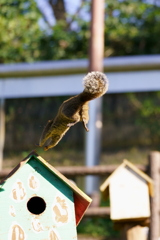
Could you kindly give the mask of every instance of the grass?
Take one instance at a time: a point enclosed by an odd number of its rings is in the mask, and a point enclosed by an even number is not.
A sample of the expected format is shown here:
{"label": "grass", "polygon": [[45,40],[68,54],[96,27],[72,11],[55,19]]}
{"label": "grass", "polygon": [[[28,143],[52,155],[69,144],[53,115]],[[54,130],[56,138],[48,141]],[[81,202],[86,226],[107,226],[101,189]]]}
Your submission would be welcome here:
{"label": "grass", "polygon": [[111,164],[121,164],[124,158],[135,164],[142,164],[147,165],[148,163],[148,156],[150,151],[148,149],[144,149],[132,148],[130,149],[125,150],[121,150],[114,152],[108,152],[104,153],[104,151],[101,155],[101,163],[102,165]]}
{"label": "grass", "polygon": [[[46,152],[41,149],[37,149],[37,153],[52,165],[55,166],[77,166],[84,165],[85,163],[85,152],[83,151],[79,151],[68,149],[63,150],[59,150],[59,151],[54,148],[47,151]],[[118,164],[118,165],[122,163],[123,159],[126,159],[130,161],[135,164],[143,164],[147,165],[148,163],[148,157],[149,151],[148,149],[144,149],[130,148],[132,149],[122,150],[111,152],[105,151],[107,152],[102,152],[100,158],[100,165]],[[20,152],[8,152],[4,154],[3,168],[13,168],[31,152],[29,151],[22,151]]]}

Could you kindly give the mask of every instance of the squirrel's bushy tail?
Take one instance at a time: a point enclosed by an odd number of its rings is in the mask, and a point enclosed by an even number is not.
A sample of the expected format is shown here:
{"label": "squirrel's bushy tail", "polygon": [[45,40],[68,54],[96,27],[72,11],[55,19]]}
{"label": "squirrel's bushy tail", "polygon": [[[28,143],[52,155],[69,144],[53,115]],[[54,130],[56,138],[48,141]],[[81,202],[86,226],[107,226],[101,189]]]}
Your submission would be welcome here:
{"label": "squirrel's bushy tail", "polygon": [[102,96],[108,89],[108,80],[106,76],[106,75],[101,72],[95,71],[97,72],[91,72],[86,75],[83,80],[84,88],[84,92],[87,92],[94,95],[98,95],[98,97]]}

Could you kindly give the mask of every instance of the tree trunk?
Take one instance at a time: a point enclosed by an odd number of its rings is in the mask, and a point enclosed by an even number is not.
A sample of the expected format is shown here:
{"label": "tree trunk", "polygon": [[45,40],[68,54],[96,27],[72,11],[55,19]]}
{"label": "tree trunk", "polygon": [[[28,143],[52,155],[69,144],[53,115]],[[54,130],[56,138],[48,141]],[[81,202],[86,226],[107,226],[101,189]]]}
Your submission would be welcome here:
{"label": "tree trunk", "polygon": [[64,0],[49,0],[49,2],[51,6],[54,13],[54,15],[57,21],[60,20],[65,20],[66,22],[66,11],[65,7]]}

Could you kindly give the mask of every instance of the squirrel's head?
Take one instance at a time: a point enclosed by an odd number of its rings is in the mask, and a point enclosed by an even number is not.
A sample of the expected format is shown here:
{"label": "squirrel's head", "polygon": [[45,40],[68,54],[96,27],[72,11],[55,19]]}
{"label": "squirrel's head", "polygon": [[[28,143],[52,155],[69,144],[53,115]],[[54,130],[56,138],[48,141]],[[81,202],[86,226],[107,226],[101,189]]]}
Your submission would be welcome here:
{"label": "squirrel's head", "polygon": [[87,92],[91,93],[92,94],[99,94],[97,95],[101,96],[106,93],[106,92],[108,89],[108,84],[109,86],[108,80],[105,74],[101,72],[95,71],[96,72],[91,72],[86,75],[83,80],[84,87],[84,91]]}

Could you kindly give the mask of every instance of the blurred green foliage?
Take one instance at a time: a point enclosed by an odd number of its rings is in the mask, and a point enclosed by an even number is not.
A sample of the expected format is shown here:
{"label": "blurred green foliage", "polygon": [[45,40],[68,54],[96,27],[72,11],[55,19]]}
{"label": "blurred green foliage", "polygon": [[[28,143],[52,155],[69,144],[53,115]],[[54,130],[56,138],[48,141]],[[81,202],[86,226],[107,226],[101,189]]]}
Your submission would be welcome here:
{"label": "blurred green foliage", "polygon": [[115,231],[113,223],[110,219],[104,218],[89,218],[85,219],[84,217],[78,226],[77,230],[78,234],[81,234],[96,237],[108,237],[110,236],[115,237],[119,236],[119,232],[117,231]]}
{"label": "blurred green foliage", "polygon": [[137,117],[135,123],[138,127],[139,126],[144,133],[144,137],[149,136],[145,139],[148,141],[146,142],[151,148],[156,147],[157,150],[160,150],[159,147],[160,126],[160,125],[160,92],[154,92],[150,93],[143,93],[145,94],[139,93],[135,94],[135,93],[127,93],[128,99],[132,105],[132,106],[136,112]]}
{"label": "blurred green foliage", "polygon": [[[88,49],[90,34],[90,24],[89,20],[84,20],[81,14],[77,14],[76,16],[70,16],[73,24],[60,20],[52,27],[46,22],[46,28],[41,28],[40,21],[43,17],[38,8],[34,0],[1,0],[0,5],[0,26],[1,30],[0,41],[0,63],[17,62],[28,62],[40,60],[46,60],[80,58],[86,58],[88,55]],[[160,30],[160,6],[150,4],[144,0],[136,0],[132,1],[126,0],[107,0],[105,6],[105,49],[104,54],[106,57],[111,55],[115,56],[145,54],[151,54],[160,53],[159,28]],[[83,11],[90,16],[90,1],[84,1],[81,12]]]}
{"label": "blurred green foliage", "polygon": [[160,33],[159,34],[160,24],[160,6],[154,5],[155,4],[150,4],[145,0],[133,0],[135,1],[123,0],[118,1],[116,0],[107,0],[106,3],[105,31],[105,45],[107,50],[111,52],[112,55],[127,55],[150,54],[155,54],[160,53],[160,43],[159,39]]}
{"label": "blurred green foliage", "polygon": [[[110,236],[115,237],[119,237],[119,235],[120,235],[118,230],[115,230],[115,228],[114,224],[112,220],[106,217],[106,218],[95,217],[93,218],[83,218],[77,228],[78,235],[79,234],[80,234],[96,237],[104,237],[106,238]],[[110,206],[109,199],[104,201],[102,198],[101,201],[100,206]]]}
{"label": "blurred green foliage", "polygon": [[0,27],[1,31],[0,38],[0,63],[17,62],[29,62],[35,60],[40,59],[40,40],[42,36],[42,33],[39,27],[38,20],[40,18],[40,14],[37,8],[36,4],[34,0],[0,0]]}

